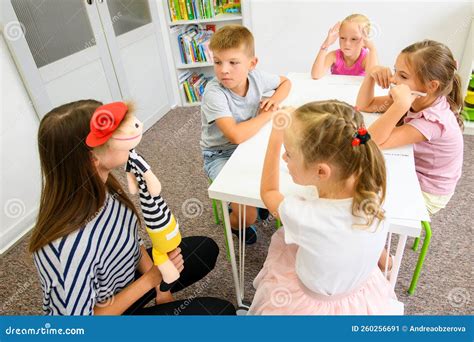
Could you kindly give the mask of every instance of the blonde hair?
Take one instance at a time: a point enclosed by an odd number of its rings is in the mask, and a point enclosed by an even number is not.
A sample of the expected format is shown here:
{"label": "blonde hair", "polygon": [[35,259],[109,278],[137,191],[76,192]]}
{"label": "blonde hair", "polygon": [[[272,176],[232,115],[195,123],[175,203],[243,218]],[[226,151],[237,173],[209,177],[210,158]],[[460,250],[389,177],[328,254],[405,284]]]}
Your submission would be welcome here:
{"label": "blonde hair", "polygon": [[212,37],[209,46],[212,51],[218,51],[230,49],[241,48],[241,46],[249,57],[254,57],[255,55],[254,38],[252,34],[246,27],[238,25],[226,25],[218,30]]}
{"label": "blonde hair", "polygon": [[417,81],[424,85],[431,81],[435,80],[439,82],[439,87],[434,96],[446,96],[449,105],[456,118],[461,129],[463,129],[464,125],[460,112],[463,107],[462,89],[460,76],[457,72],[457,64],[449,48],[444,44],[431,40],[423,40],[423,41],[412,44],[403,49],[400,53],[406,55],[408,67],[416,74]]}
{"label": "blonde hair", "polygon": [[382,206],[386,191],[386,175],[385,162],[382,154],[375,142],[371,140],[357,146],[352,147],[352,140],[357,129],[364,126],[362,114],[347,103],[335,100],[309,102],[296,109],[293,114],[294,122],[300,123],[298,132],[294,134],[297,148],[301,151],[305,166],[320,162],[326,162],[336,168],[336,176],[340,182],[347,180],[351,176],[355,176],[355,190],[352,207],[352,215],[367,219],[364,225],[354,225],[358,227],[370,227],[375,219],[384,220],[384,213]]}
{"label": "blonde hair", "polygon": [[365,15],[359,14],[352,14],[343,19],[341,23],[341,28],[344,23],[348,23],[353,22],[361,25],[367,35],[369,35],[371,31],[371,24],[369,19]]}

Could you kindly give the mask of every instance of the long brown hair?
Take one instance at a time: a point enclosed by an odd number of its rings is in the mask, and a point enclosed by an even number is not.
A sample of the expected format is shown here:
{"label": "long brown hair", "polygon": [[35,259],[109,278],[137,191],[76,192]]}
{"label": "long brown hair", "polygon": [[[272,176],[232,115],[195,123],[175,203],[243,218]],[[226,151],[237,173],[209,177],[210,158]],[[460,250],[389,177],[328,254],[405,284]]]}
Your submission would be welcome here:
{"label": "long brown hair", "polygon": [[457,64],[449,48],[444,44],[431,40],[423,40],[423,41],[412,44],[402,50],[401,53],[406,54],[407,60],[410,68],[416,73],[418,81],[422,84],[426,84],[430,81],[438,81],[440,84],[435,96],[446,96],[449,105],[456,118],[461,129],[465,127],[460,113],[463,107],[462,89],[460,76],[457,72]]}
{"label": "long brown hair", "polygon": [[384,219],[382,204],[385,198],[386,188],[386,171],[384,158],[380,150],[374,141],[370,140],[363,144],[353,147],[351,143],[355,132],[364,125],[362,114],[346,103],[335,100],[310,102],[296,109],[293,115],[294,120],[301,123],[297,139],[297,145],[303,156],[304,163],[308,166],[317,162],[326,162],[336,167],[337,171],[338,181],[342,182],[353,176],[355,177],[355,193],[353,198],[352,215],[366,218],[366,224],[358,227],[369,227],[377,217],[378,221]]}
{"label": "long brown hair", "polygon": [[116,178],[110,173],[105,185],[98,174],[91,158],[91,148],[86,145],[85,139],[90,130],[90,120],[94,112],[103,103],[93,100],[81,100],[57,107],[44,116],[40,124],[38,135],[38,145],[41,165],[42,183],[39,212],[36,224],[31,236],[29,247],[30,252],[34,252],[51,242],[61,237],[65,236],[82,227],[96,216],[104,204],[107,192],[118,199],[133,211],[138,218],[137,212],[133,204],[123,190]]}

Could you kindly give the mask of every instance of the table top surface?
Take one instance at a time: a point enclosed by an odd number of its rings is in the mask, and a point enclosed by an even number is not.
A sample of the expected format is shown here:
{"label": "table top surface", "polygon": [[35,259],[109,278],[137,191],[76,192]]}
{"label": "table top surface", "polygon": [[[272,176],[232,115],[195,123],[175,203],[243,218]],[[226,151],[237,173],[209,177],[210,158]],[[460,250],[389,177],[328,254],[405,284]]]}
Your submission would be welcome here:
{"label": "table top surface", "polygon": [[[393,228],[392,231],[418,237],[420,230],[420,220],[429,221],[429,216],[426,209],[415,170],[412,145],[382,151],[384,153],[387,169],[387,193],[384,208]],[[254,136],[240,145],[233,154],[209,188],[209,198],[259,207],[265,207],[260,198],[260,183],[266,149],[272,125],[268,123]],[[289,74],[292,84],[292,90],[283,105],[298,106],[314,100],[335,99],[342,100],[354,105],[361,82],[363,78],[354,76],[327,76],[320,80],[312,80],[308,74]],[[306,196],[314,196],[315,188],[297,185],[293,182],[283,159],[280,164],[280,191],[285,195],[298,194]],[[364,113],[364,119],[367,127],[376,119],[377,114]],[[379,88],[375,90],[375,95],[385,95],[387,91]]]}

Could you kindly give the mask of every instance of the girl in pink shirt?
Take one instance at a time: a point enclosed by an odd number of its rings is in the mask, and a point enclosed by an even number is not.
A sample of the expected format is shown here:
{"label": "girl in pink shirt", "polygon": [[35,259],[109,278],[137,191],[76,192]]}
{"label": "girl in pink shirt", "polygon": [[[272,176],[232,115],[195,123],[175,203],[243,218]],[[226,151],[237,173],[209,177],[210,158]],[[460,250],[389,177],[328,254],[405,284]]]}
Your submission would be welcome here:
{"label": "girl in pink shirt", "polygon": [[[369,127],[369,132],[382,149],[410,144],[414,144],[415,167],[428,210],[431,215],[445,207],[453,194],[461,174],[463,159],[463,138],[462,134],[463,124],[459,113],[463,105],[460,78],[456,70],[457,66],[450,49],[443,44],[428,39],[406,47],[398,56],[395,65],[394,75],[389,68],[378,66],[372,68],[364,80],[358,94],[357,105],[360,110],[372,112],[385,112]],[[374,97],[374,84],[390,89],[388,96]]]}
{"label": "girl in pink shirt", "polygon": [[[352,14],[329,30],[327,38],[322,45],[311,70],[311,75],[313,79],[318,79],[324,76],[330,68],[332,74],[339,75],[343,75],[364,76],[366,70],[378,64],[377,55],[374,44],[369,40],[370,30],[370,21],[366,16],[359,14]],[[340,49],[332,51],[328,53],[328,49],[337,39],[339,38]]]}
{"label": "girl in pink shirt", "polygon": [[[383,149],[412,144],[414,148],[415,168],[428,211],[432,215],[446,206],[453,194],[457,183],[461,175],[463,159],[463,138],[462,134],[463,124],[460,114],[463,103],[460,78],[457,72],[457,64],[449,48],[443,44],[429,39],[413,44],[402,50],[396,60],[394,75],[388,67],[375,66],[369,71],[360,88],[357,100],[358,110],[384,113],[370,126],[369,131],[374,141]],[[388,96],[374,97],[374,84],[390,90]],[[386,250],[379,259],[379,267],[385,269]]]}

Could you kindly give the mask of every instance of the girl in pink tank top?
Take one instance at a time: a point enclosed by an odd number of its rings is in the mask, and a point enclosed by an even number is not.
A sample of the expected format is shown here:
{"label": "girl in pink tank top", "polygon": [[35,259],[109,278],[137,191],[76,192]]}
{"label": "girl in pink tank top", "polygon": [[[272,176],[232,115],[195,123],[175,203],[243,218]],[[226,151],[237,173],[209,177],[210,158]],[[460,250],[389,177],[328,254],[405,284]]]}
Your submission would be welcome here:
{"label": "girl in pink tank top", "polygon": [[[376,50],[374,44],[369,40],[370,30],[370,22],[368,18],[360,14],[354,14],[347,17],[340,23],[338,22],[334,27],[330,29],[327,38],[323,43],[311,71],[311,75],[314,80],[323,77],[329,69],[333,75],[341,75],[364,76],[366,71],[378,63]],[[328,53],[328,48],[339,38],[340,49],[332,51]]]}
{"label": "girl in pink tank top", "polygon": [[331,67],[331,73],[335,75],[344,75],[361,76],[365,76],[365,69],[363,66],[363,62],[368,52],[368,48],[362,48],[360,52],[359,56],[355,63],[350,67],[345,64],[344,55],[343,50],[339,49],[335,51],[335,56],[336,60]]}

